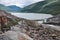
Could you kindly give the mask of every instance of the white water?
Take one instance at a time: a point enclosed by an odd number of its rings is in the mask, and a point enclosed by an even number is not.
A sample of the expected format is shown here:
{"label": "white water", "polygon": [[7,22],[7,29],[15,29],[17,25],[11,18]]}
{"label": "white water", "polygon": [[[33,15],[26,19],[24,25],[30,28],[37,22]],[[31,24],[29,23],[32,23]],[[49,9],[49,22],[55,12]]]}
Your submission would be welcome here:
{"label": "white water", "polygon": [[51,14],[45,14],[33,13],[11,13],[11,14],[21,18],[23,18],[31,20],[39,20],[48,18],[53,17]]}

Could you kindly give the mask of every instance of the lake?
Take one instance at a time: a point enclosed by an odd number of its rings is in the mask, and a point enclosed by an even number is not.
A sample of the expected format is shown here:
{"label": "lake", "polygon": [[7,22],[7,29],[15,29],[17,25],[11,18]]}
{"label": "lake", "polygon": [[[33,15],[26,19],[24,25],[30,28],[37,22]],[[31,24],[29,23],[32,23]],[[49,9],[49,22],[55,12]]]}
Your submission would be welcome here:
{"label": "lake", "polygon": [[31,20],[37,20],[46,19],[54,16],[50,14],[44,14],[40,13],[42,14],[36,13],[11,13],[11,14],[21,18],[23,18]]}

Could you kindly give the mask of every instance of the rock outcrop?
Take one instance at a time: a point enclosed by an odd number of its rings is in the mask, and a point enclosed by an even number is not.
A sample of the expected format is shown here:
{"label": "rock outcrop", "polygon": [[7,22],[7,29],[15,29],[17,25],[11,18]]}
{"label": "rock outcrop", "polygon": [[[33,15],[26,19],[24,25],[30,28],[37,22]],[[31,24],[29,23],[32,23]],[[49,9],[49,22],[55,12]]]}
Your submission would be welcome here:
{"label": "rock outcrop", "polygon": [[51,24],[60,25],[60,14],[56,15],[53,17],[47,19],[47,23]]}
{"label": "rock outcrop", "polygon": [[0,10],[0,30],[4,32],[5,31],[10,30],[10,26],[18,24],[18,21],[21,20],[17,17],[13,15],[12,15],[9,13],[2,10]]}

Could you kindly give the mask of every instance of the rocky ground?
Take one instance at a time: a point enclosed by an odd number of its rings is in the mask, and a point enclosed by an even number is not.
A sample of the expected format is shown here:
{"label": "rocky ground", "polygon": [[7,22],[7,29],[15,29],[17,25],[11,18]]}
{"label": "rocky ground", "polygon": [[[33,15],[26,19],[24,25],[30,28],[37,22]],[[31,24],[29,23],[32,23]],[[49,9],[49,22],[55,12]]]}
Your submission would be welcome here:
{"label": "rocky ground", "polygon": [[0,35],[0,40],[13,40],[8,37],[9,36],[4,35]]}
{"label": "rocky ground", "polygon": [[43,27],[39,27],[35,28],[31,27],[32,28],[26,28],[27,32],[26,32],[29,36],[35,40],[60,40],[60,32],[54,31],[56,30],[44,29]]}
{"label": "rocky ground", "polygon": [[[44,26],[43,25],[37,26],[38,27],[30,26],[26,24],[19,24],[19,25],[16,25],[12,27],[12,29],[10,31],[7,31],[6,33],[4,33],[5,34],[5,36],[2,35],[2,36],[0,36],[0,40],[5,40],[6,39],[6,40],[60,40],[60,31],[49,28],[44,28]],[[19,34],[20,36],[18,36],[18,39],[16,37],[17,37],[17,34]],[[48,26],[46,25],[46,26]],[[8,35],[6,36],[6,35]],[[11,35],[9,36],[9,35]],[[56,26],[55,26],[56,27]],[[6,36],[6,37],[5,36]],[[8,37],[7,36],[8,36]],[[15,39],[16,38],[16,39]],[[22,39],[21,38],[22,38]]]}
{"label": "rocky ground", "polygon": [[[44,28],[42,24],[41,26],[36,27],[28,26],[23,26],[22,29],[23,27],[26,31],[24,32],[32,38],[34,39],[32,40],[60,40],[60,31],[49,28]],[[47,26],[47,25],[46,24],[46,26]]]}

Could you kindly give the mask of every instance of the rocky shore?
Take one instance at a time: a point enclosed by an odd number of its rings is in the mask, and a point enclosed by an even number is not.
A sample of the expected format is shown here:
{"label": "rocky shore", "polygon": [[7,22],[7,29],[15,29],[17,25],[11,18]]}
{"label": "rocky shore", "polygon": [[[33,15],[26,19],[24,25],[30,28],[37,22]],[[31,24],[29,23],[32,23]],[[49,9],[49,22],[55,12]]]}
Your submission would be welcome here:
{"label": "rocky shore", "polygon": [[[40,26],[36,26],[36,27],[30,25],[30,27],[28,24],[24,23],[23,24],[19,24],[19,25],[20,26],[16,25],[17,26],[21,29],[22,32],[26,34],[34,40],[60,40],[60,29],[59,31],[60,26],[57,26],[53,25],[53,26],[46,24],[40,24]],[[22,25],[23,25],[23,26],[22,27]],[[59,27],[59,28],[58,29],[58,27]]]}
{"label": "rocky shore", "polygon": [[45,28],[42,26],[40,26],[36,28],[29,26],[28,27],[24,27],[24,29],[27,31],[25,33],[31,37],[32,38],[34,39],[32,40],[60,40],[60,32],[52,29],[46,28]]}
{"label": "rocky shore", "polygon": [[[16,25],[12,26],[11,25],[11,30],[8,31],[2,34],[5,34],[0,36],[0,40],[6,40],[4,39],[9,40],[60,40],[60,28],[59,30],[60,26],[53,26],[46,24],[41,24],[38,26],[34,26],[28,25],[25,21],[24,23],[20,23]],[[35,24],[36,24],[36,23],[35,22]],[[59,28],[58,29],[58,27],[59,27]],[[2,38],[1,39],[1,37],[2,37]]]}

